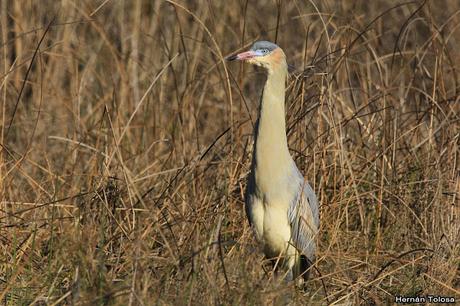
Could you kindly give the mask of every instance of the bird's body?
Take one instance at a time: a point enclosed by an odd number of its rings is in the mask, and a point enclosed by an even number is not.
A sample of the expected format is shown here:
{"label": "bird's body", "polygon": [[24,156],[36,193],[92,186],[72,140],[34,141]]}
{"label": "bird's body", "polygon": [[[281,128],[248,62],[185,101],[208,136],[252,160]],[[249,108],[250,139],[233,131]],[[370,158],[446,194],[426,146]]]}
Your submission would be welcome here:
{"label": "bird's body", "polygon": [[251,63],[265,67],[268,72],[267,80],[262,95],[258,119],[255,129],[254,149],[251,168],[246,191],[246,211],[249,221],[255,232],[256,236],[263,246],[264,252],[267,258],[280,259],[279,264],[288,270],[288,278],[293,279],[300,275],[307,277],[306,270],[315,257],[315,247],[314,238],[317,233],[319,225],[319,215],[317,199],[311,187],[304,179],[294,162],[289,152],[288,148],[285,124],[285,84],[288,71],[284,52],[275,44],[262,41],[254,44],[250,51],[242,53],[231,59],[236,59],[240,56]]}

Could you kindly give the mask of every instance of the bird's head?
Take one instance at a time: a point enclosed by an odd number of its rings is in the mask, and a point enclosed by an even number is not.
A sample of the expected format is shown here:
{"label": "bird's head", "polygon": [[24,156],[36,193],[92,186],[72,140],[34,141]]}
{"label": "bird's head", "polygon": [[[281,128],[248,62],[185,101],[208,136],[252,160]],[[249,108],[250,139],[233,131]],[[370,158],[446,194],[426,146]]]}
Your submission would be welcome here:
{"label": "bird's head", "polygon": [[285,55],[281,48],[275,44],[271,42],[265,41],[256,41],[248,51],[233,55],[226,58],[226,60],[231,61],[238,60],[243,61],[263,67],[269,70],[273,70],[279,67],[285,67],[287,68]]}

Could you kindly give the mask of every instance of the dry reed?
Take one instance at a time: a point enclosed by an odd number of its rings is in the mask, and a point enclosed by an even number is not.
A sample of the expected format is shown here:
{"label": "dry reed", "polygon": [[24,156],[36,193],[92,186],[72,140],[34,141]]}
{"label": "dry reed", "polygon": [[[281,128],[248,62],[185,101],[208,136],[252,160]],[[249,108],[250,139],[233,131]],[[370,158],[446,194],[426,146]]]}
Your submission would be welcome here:
{"label": "dry reed", "polygon": [[[460,66],[460,2],[455,0],[425,1],[178,1],[20,1],[0,1],[0,93],[1,99],[0,204],[0,300],[7,305],[87,305],[91,304],[142,305],[259,305],[277,304],[288,295],[294,304],[322,305],[326,304],[379,305],[393,302],[396,296],[444,295],[460,298],[460,157],[459,86]],[[277,40],[295,68],[288,82],[287,123],[291,151],[300,169],[313,186],[321,203],[321,228],[318,240],[318,258],[306,291],[272,281],[244,216],[244,191],[251,153],[252,132],[263,76],[262,71],[243,65],[226,66],[223,57],[244,48],[257,39]]]}

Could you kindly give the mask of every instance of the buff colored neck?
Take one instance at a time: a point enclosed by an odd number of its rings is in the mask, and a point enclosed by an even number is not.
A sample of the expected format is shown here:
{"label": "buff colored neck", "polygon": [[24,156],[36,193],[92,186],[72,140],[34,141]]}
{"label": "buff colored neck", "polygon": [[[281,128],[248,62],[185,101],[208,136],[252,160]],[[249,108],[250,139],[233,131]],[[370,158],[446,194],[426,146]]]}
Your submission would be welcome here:
{"label": "buff colored neck", "polygon": [[280,190],[280,182],[284,181],[289,174],[293,161],[288,149],[285,119],[285,85],[287,74],[287,66],[284,59],[280,64],[269,70],[267,80],[264,89],[261,103],[259,111],[259,115],[255,140],[255,145],[253,161],[253,170],[255,170],[255,178],[262,194],[269,193],[275,190]]}

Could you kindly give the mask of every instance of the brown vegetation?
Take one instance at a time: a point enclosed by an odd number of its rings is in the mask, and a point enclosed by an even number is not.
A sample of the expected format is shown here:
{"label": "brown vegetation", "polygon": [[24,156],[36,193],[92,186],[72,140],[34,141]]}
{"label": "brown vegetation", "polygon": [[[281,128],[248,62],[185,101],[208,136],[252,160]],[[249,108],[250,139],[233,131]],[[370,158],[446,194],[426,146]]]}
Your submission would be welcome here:
{"label": "brown vegetation", "polygon": [[[323,304],[380,305],[393,301],[395,295],[413,296],[430,294],[460,297],[460,211],[459,204],[460,120],[460,2],[456,0],[424,1],[182,1],[23,1],[1,0],[0,5],[0,94],[1,108],[0,199],[0,300],[7,305],[107,304],[126,305],[198,305],[202,304],[247,305],[279,304],[288,295],[295,304]],[[291,285],[270,280],[271,272],[264,270],[263,257],[245,219],[243,195],[251,156],[252,130],[264,73],[246,65],[226,66],[223,57],[244,48],[259,38],[278,42],[295,68],[289,81],[287,115],[290,148],[299,168],[311,183],[321,203],[321,227],[318,239],[318,259],[305,293]]]}

